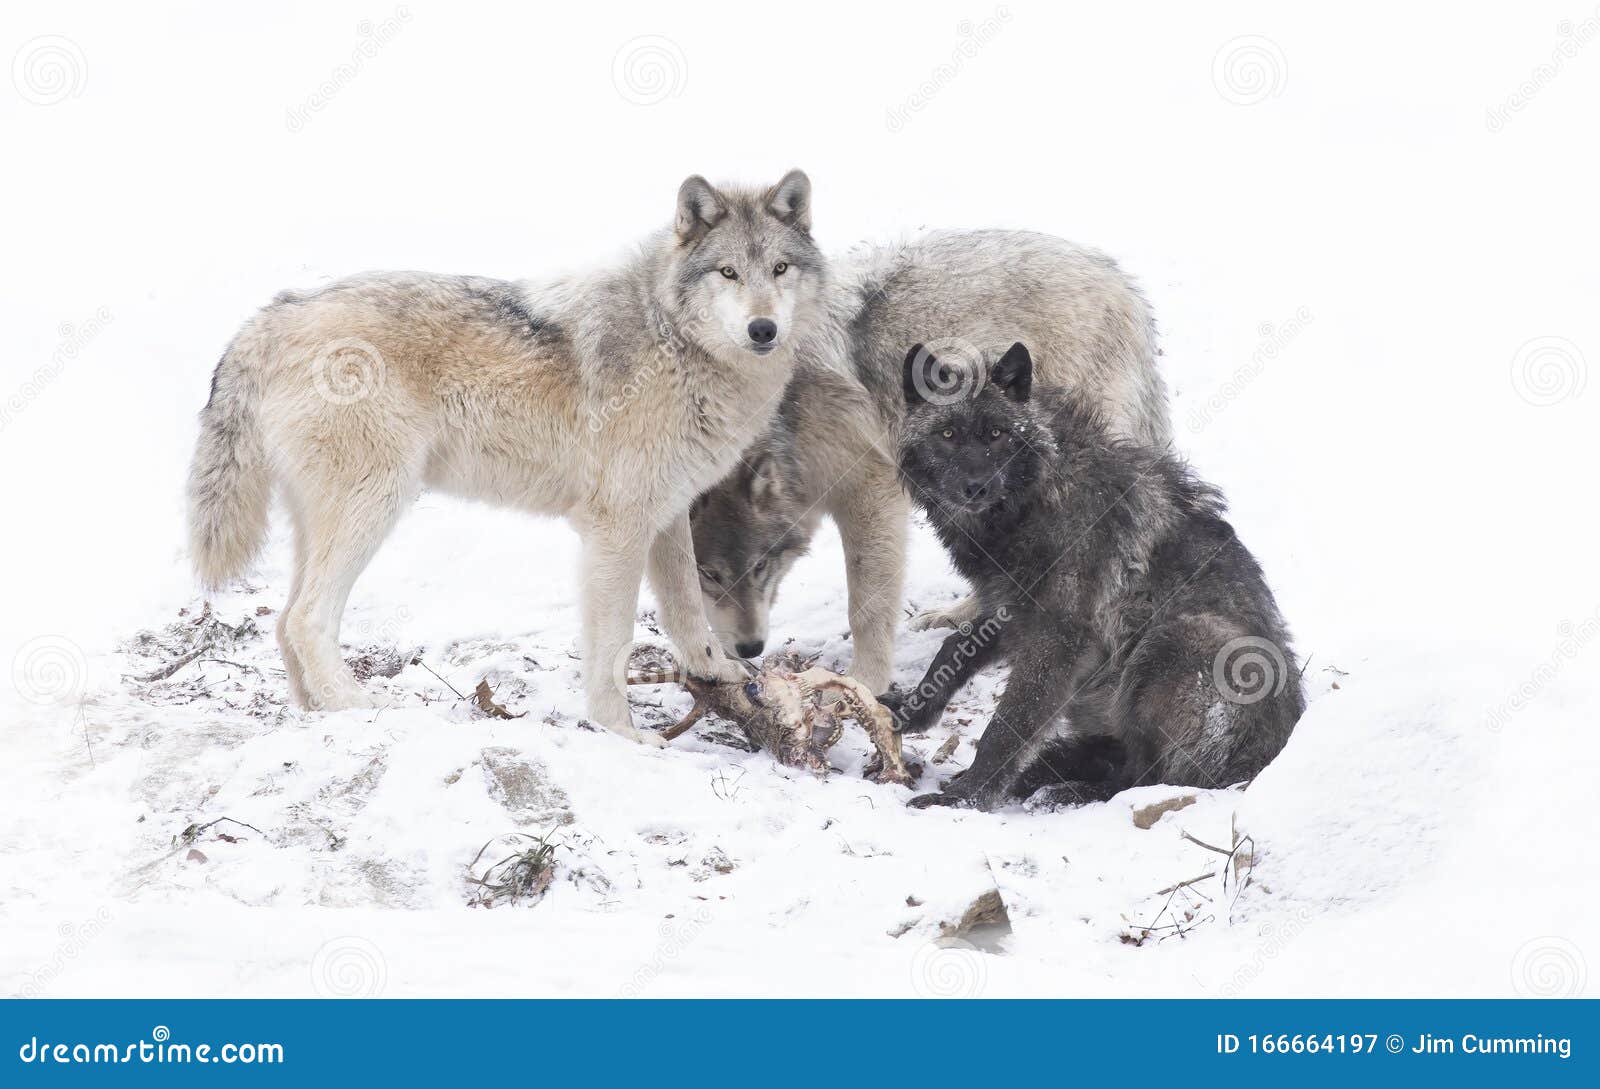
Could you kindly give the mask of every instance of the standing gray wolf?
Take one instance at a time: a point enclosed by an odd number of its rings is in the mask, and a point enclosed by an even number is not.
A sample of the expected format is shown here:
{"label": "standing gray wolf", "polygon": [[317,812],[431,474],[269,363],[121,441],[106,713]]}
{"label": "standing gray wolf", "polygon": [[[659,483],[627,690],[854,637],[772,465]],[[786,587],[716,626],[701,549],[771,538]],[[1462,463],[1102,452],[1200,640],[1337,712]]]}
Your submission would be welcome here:
{"label": "standing gray wolf", "polygon": [[977,625],[947,638],[917,689],[886,698],[904,730],[923,730],[936,721],[952,694],[986,663],[1002,657],[1010,663],[1009,681],[968,769],[938,793],[913,799],[913,805],[960,805],[986,809],[1048,785],[1056,802],[1100,800],[1132,785],[1159,783],[1219,788],[1251,778],[1281,750],[1305,706],[1285,624],[1258,565],[1224,519],[1222,496],[1170,455],[1116,438],[1096,406],[1073,394],[1033,387],[1034,360],[1020,342],[1010,348],[959,402],[932,402],[925,396],[930,384],[946,385],[948,365],[917,344],[904,362],[908,415],[898,457],[901,474],[958,568],[977,588]]}
{"label": "standing gray wolf", "polygon": [[[835,306],[850,330],[850,370],[843,374],[802,361],[773,428],[726,480],[698,501],[690,512],[701,584],[712,625],[727,652],[748,658],[762,653],[770,609],[789,566],[803,553],[824,514],[836,521],[847,557],[849,619],[855,648],[850,674],[878,693],[889,685],[894,629],[899,618],[909,510],[894,468],[903,415],[901,375],[905,345],[923,340],[945,354],[975,360],[1021,339],[1040,347],[1040,383],[1073,389],[1100,407],[1114,433],[1161,449],[1170,439],[1164,386],[1155,366],[1156,340],[1150,309],[1134,282],[1106,256],[1047,235],[1021,231],[937,231],[903,246],[873,249],[835,264]],[[970,598],[948,610],[923,613],[911,626],[956,625],[972,618]]]}
{"label": "standing gray wolf", "polygon": [[540,284],[414,273],[366,274],[308,293],[284,293],[242,328],[217,366],[190,472],[191,551],[203,582],[217,586],[246,567],[264,535],[271,488],[279,486],[294,524],[295,575],[277,628],[292,695],[304,707],[326,709],[371,705],[339,655],[339,621],[353,583],[403,511],[423,487],[570,520],[583,539],[581,645],[588,713],[596,722],[633,739],[659,741],[632,728],[625,690],[611,674],[631,640],[639,585],[646,568],[686,673],[715,682],[740,679],[744,672],[712,640],[698,590],[687,513],[692,498],[724,476],[772,419],[799,352],[838,353],[843,335],[826,314],[829,269],[812,241],[810,181],[795,170],[770,189],[715,188],[696,175],[679,189],[674,227],[651,238],[632,259],[602,272]]}

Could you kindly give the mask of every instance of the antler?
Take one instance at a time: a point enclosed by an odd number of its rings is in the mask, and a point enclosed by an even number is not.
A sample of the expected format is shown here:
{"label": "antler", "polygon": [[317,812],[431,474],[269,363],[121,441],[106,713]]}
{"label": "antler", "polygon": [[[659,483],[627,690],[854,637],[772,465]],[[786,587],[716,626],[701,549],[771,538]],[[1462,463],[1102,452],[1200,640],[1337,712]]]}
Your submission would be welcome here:
{"label": "antler", "polygon": [[627,685],[649,685],[671,683],[680,683],[694,696],[694,703],[688,714],[675,725],[661,732],[662,739],[670,741],[688,731],[710,710],[710,686],[682,674],[675,670],[629,673],[626,678]]}

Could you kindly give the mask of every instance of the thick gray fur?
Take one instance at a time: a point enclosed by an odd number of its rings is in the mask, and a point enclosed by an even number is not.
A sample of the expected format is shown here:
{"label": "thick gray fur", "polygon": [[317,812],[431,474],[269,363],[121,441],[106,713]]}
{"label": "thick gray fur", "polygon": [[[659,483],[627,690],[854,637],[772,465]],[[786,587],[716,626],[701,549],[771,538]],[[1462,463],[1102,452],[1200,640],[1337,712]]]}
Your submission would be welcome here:
{"label": "thick gray fur", "polygon": [[[937,231],[900,245],[869,247],[835,261],[832,309],[850,330],[848,366],[816,356],[802,357],[773,427],[724,481],[696,503],[690,515],[707,615],[725,650],[746,658],[759,654],[768,636],[770,609],[785,575],[827,515],[838,525],[847,558],[848,614],[855,649],[850,673],[876,692],[888,686],[895,628],[900,616],[909,507],[894,466],[904,413],[900,374],[907,345],[924,341],[949,356],[978,360],[1021,340],[1038,347],[1040,384],[1072,390],[1100,410],[1113,433],[1160,450],[1170,439],[1165,388],[1156,366],[1156,333],[1150,308],[1135,282],[1104,254],[1046,235],[1019,230]],[[956,624],[970,618],[971,600],[914,618],[913,628]]]}

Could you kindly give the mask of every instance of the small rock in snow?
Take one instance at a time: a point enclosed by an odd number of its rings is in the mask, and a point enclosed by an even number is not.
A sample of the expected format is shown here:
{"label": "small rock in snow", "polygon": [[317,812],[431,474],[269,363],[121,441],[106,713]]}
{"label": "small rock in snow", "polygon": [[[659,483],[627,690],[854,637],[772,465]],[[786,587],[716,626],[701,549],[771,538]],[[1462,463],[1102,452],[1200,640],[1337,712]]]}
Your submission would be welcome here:
{"label": "small rock in snow", "polygon": [[1195,803],[1199,798],[1194,794],[1184,794],[1145,805],[1132,808],[1132,820],[1136,827],[1142,830],[1149,830],[1167,813],[1183,809]]}

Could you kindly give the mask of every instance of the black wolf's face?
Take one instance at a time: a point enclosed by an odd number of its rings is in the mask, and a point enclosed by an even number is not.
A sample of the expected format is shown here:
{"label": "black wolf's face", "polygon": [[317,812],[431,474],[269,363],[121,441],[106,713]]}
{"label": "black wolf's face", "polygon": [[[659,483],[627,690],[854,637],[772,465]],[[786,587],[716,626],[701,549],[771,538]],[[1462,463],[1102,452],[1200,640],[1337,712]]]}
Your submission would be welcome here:
{"label": "black wolf's face", "polygon": [[973,375],[964,380],[919,344],[906,356],[904,381],[908,410],[899,455],[900,472],[910,485],[912,498],[924,507],[954,515],[978,515],[1032,482],[1039,470],[1034,445],[1038,431],[1029,401],[1033,361],[1021,343],[1012,347],[985,375]]}
{"label": "black wolf's face", "polygon": [[760,357],[788,344],[805,310],[814,303],[823,279],[823,258],[810,236],[810,186],[805,174],[793,170],[775,186],[765,191],[717,190],[698,176],[686,180],[680,190],[676,226],[678,245],[673,276],[679,306],[691,315],[707,347],[720,343]]}

